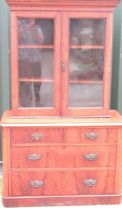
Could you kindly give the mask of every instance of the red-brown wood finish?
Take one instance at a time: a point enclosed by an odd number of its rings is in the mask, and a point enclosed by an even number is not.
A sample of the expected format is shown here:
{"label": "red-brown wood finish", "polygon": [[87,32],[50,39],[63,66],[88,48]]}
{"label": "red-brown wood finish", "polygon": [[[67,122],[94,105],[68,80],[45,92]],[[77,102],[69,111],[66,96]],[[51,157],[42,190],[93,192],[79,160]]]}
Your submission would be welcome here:
{"label": "red-brown wood finish", "polygon": [[[29,196],[27,195],[34,196],[56,196],[77,195],[90,195],[90,194],[94,195],[99,193],[100,194],[114,194],[115,181],[114,178],[114,170],[108,170],[102,171],[98,170],[76,171],[69,171],[66,170],[62,171],[56,171],[28,172],[11,172],[11,196]],[[95,186],[89,187],[84,185],[84,181],[88,179],[92,179],[97,181],[96,182]],[[35,181],[42,182],[42,186],[38,187],[33,187],[31,183]]]}
{"label": "red-brown wood finish", "polygon": [[79,196],[42,196],[29,196],[25,197],[19,196],[7,197],[3,197],[3,200],[5,207],[12,207],[19,206],[24,207],[41,206],[54,206],[56,205],[63,206],[65,202],[66,207],[67,206],[74,206],[74,203],[76,206],[83,205],[97,205],[104,204],[102,205],[108,204],[112,205],[113,204],[117,204],[121,202],[121,196],[112,195],[110,196],[106,195],[102,195],[97,197],[96,195],[89,195],[84,196],[83,195]]}
{"label": "red-brown wood finish", "polygon": [[[53,115],[60,115],[60,66],[60,47],[59,43],[61,42],[60,39],[60,31],[57,27],[61,28],[61,14],[56,12],[57,11],[49,12],[42,12],[44,11],[38,12],[27,12],[20,11],[22,12],[12,12],[11,15],[11,49],[12,55],[16,55],[16,61],[14,56],[11,56],[11,62],[12,74],[11,78],[12,82],[12,100],[13,114],[16,115],[39,115],[43,116],[48,115],[46,116]],[[48,108],[23,108],[19,107],[19,82],[21,79],[19,81],[18,65],[18,47],[19,49],[18,40],[18,33],[17,20],[19,17],[30,18],[34,18],[53,19],[54,21],[54,29],[55,33],[54,35],[55,39],[54,50],[54,107]],[[58,92],[58,98],[57,95],[57,90]],[[17,87],[15,90],[15,86]],[[30,48],[32,48],[31,45]],[[31,80],[34,81],[34,80],[35,79]],[[36,81],[39,82],[39,80]]]}
{"label": "red-brown wood finish", "polygon": [[[38,115],[45,116],[53,116],[57,115],[68,116],[108,116],[108,112],[110,107],[110,96],[111,74],[111,63],[112,41],[112,10],[119,2],[119,0],[101,1],[87,1],[81,0],[75,1],[75,6],[73,0],[55,1],[51,0],[43,1],[14,1],[10,0],[12,1],[7,1],[11,8],[11,55],[16,55],[16,60],[15,56],[11,56],[12,81],[12,107],[14,115],[20,115],[27,116],[31,115],[38,116]],[[38,77],[37,80],[29,80],[24,78],[18,79],[18,49],[24,49],[25,45],[18,45],[18,31],[17,20],[19,17],[44,18],[55,18],[55,44],[54,48],[55,52],[54,59],[55,63],[54,68],[54,107],[19,107],[19,81],[30,81],[43,82]],[[104,18],[106,19],[105,38],[105,46],[93,46],[93,49],[104,49],[104,69],[102,95],[102,105],[97,107],[93,107],[71,108],[68,107],[68,77],[69,43],[68,36],[69,38],[69,18],[96,18],[94,19]],[[38,47],[42,49],[44,48],[41,46],[31,45],[26,48],[31,48],[35,49]],[[84,47],[89,49],[92,48],[89,44]],[[63,62],[65,66],[62,72],[62,66]],[[99,8],[103,9],[103,12],[101,14]],[[91,12],[88,12],[89,8],[91,8]],[[85,83],[81,80],[81,84]],[[40,5],[40,11],[38,10]],[[87,81],[84,82],[87,84]],[[48,46],[45,47],[48,48]]]}
{"label": "red-brown wood finish", "polygon": [[[61,43],[63,43],[63,48],[62,46],[63,51],[62,53],[64,58],[65,70],[63,73],[63,77],[62,88],[63,88],[62,95],[63,100],[64,100],[62,108],[62,115],[67,116],[69,115],[74,116],[87,116],[91,115],[92,116],[96,115],[98,116],[102,114],[103,112],[103,115],[108,115],[108,112],[110,104],[110,90],[111,76],[110,78],[111,72],[111,53],[109,52],[112,52],[111,48],[112,44],[112,13],[109,14],[108,12],[104,13],[100,13],[94,12],[96,13],[91,12],[87,13],[83,12],[82,13],[74,12],[70,12],[68,13],[64,12],[63,15],[64,24],[63,25],[63,32],[64,30],[66,35],[65,40],[66,41]],[[85,19],[83,18],[94,19],[106,18],[106,27],[104,53],[105,54],[104,65],[103,85],[102,92],[103,96],[102,101],[102,107],[98,107],[94,108],[90,107],[82,107],[74,108],[68,107],[68,80],[69,80],[68,76],[69,56],[68,50],[69,46],[69,36],[70,38],[69,29],[69,21],[73,18],[78,18]],[[91,48],[92,50],[92,45]],[[87,85],[87,80],[86,83]]]}
{"label": "red-brown wood finish", "polygon": [[[36,147],[34,146],[29,148],[25,146],[19,147],[12,147],[11,150],[11,157],[14,157],[14,159],[11,159],[11,167],[14,168],[70,168],[91,167],[114,167],[116,163],[116,156],[117,150],[116,145],[92,146],[81,146],[70,145],[66,146],[66,145],[55,146],[49,145],[51,146]],[[94,156],[93,160],[89,160],[91,154],[92,157],[92,155]]]}
{"label": "red-brown wood finish", "polygon": [[[64,133],[66,141],[66,142],[75,143],[93,144],[95,145],[96,144],[110,143],[114,143],[117,142],[118,134],[118,132],[116,128],[108,128],[106,129],[105,127],[101,128],[95,127],[94,129],[93,127],[89,128],[84,127],[84,129],[76,128],[69,128],[65,129]],[[92,140],[91,140],[88,138],[87,137],[88,133],[89,135],[90,133],[94,133],[96,136],[96,138]]]}
{"label": "red-brown wood finish", "polygon": [[119,0],[103,0],[105,1],[98,0],[100,1],[96,0],[92,0],[94,1],[88,0],[75,0],[75,3],[74,0],[59,0],[58,2],[55,0],[44,0],[46,1],[40,0],[26,0],[26,2],[23,0],[6,0],[7,3],[11,6],[39,6],[44,5],[48,6],[55,5],[66,5],[70,6],[71,5],[76,6],[76,5],[88,7],[96,7],[100,6],[107,7],[114,7],[121,1]]}
{"label": "red-brown wood finish", "polygon": [[[91,128],[93,127],[89,128],[84,127],[84,129],[80,128],[73,128],[75,127],[67,128],[24,128],[23,126],[23,129],[17,128],[11,129],[11,138],[14,140],[10,143],[13,145],[14,144],[20,144],[20,145],[24,143],[29,144],[39,144],[41,145],[46,143],[47,144],[59,144],[63,143],[68,144],[91,144],[110,143],[115,143],[117,142],[117,138],[118,132],[116,128],[111,128],[105,129],[104,127],[96,128],[98,127]],[[96,138],[95,139],[91,140],[88,138],[87,137],[90,133],[94,133],[96,136]],[[40,135],[40,136],[37,140],[33,138],[34,133],[35,134]]]}
{"label": "red-brown wood finish", "polygon": [[[2,120],[3,131],[4,165],[4,172],[6,175],[4,178],[3,204],[8,207],[17,206],[60,205],[66,205],[99,204],[111,204],[120,203],[121,191],[121,173],[120,162],[122,157],[121,152],[121,133],[122,119],[116,112],[112,111],[113,117],[105,119],[103,118],[95,118],[83,119],[74,119],[76,125],[72,127],[73,119],[66,118],[62,126],[61,119],[51,119],[51,126],[47,118],[45,121],[50,126],[44,126],[44,119],[31,117],[31,120],[27,118],[12,117],[12,112],[6,112]],[[32,138],[32,134],[38,134],[33,137],[37,139],[32,142]],[[41,140],[40,138],[39,133],[43,136]],[[87,121],[87,127],[83,124]],[[97,121],[96,125],[93,124]],[[92,138],[89,136],[91,134]]]}
{"label": "red-brown wood finish", "polygon": [[[122,159],[122,117],[116,110],[110,110],[110,99],[111,67],[113,11],[120,1],[118,0],[58,0],[6,0],[11,9],[11,58],[12,110],[4,113],[1,121],[3,145],[3,170],[4,176],[3,197],[3,205],[6,207],[26,207],[58,205],[73,205],[117,204],[121,203],[121,197],[122,169],[121,165]],[[85,81],[83,78],[70,78],[68,74],[70,64],[69,55],[69,50],[79,50],[83,51],[96,50],[104,52],[104,63],[102,63],[104,71],[102,82],[102,77],[96,80],[87,77]],[[25,75],[19,76],[19,65],[22,63],[18,61],[19,54],[18,51],[27,50],[35,50],[43,51],[48,50],[54,51],[54,73],[53,77],[29,77]],[[18,32],[19,30],[17,22],[20,17],[25,18],[50,19],[54,19],[54,44],[35,43],[31,44],[19,43]],[[72,44],[69,40],[69,23],[70,19],[78,19],[105,20],[105,42],[90,44],[91,43]],[[35,83],[54,84],[54,106],[52,107],[25,107],[19,107],[19,83]],[[70,107],[68,103],[68,84],[74,85],[79,84],[85,84],[103,86],[101,104],[93,107]],[[31,68],[25,61],[25,68]]]}

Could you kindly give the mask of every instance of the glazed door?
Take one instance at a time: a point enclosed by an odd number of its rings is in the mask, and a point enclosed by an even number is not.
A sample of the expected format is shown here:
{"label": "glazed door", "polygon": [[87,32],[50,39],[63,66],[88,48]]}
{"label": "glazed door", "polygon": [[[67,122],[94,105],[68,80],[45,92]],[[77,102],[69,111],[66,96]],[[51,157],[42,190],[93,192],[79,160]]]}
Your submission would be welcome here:
{"label": "glazed door", "polygon": [[[61,25],[61,20],[60,13],[54,12],[17,12],[16,14],[12,14],[12,53],[13,51],[12,60],[12,65],[13,73],[12,77],[13,85],[12,91],[13,95],[13,103],[14,113],[21,115],[60,115],[60,56],[60,47],[61,39],[60,41]],[[17,62],[15,61],[17,56]]]}
{"label": "glazed door", "polygon": [[102,115],[106,115],[109,108],[110,83],[111,55],[111,36],[112,32],[111,27],[111,15],[104,13],[100,14],[96,13],[90,13],[68,12],[64,14],[63,18],[64,22],[63,27],[64,34],[62,42],[63,43],[62,54],[62,68],[63,80],[62,85],[63,89],[62,94],[63,100],[63,104],[62,115],[83,116]]}

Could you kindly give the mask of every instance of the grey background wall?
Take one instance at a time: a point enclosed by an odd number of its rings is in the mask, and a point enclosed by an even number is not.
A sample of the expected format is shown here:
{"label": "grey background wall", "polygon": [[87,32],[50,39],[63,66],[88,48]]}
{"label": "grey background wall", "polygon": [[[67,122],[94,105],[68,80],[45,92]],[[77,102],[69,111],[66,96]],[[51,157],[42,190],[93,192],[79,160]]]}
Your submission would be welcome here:
{"label": "grey background wall", "polygon": [[[5,0],[0,0],[0,116],[2,116],[2,114],[6,109],[10,109],[11,105],[10,96],[10,81],[10,70],[10,33],[9,15],[9,11],[8,7],[5,2]],[[122,6],[122,2],[116,9],[114,14],[114,18],[113,39],[113,60],[112,77],[111,98],[111,108],[119,110],[122,114],[122,31],[121,22]],[[2,154],[1,149],[0,150],[0,160],[2,160]],[[1,141],[1,136],[0,137],[0,148],[1,148]],[[0,136],[1,134],[1,132],[0,131]]]}

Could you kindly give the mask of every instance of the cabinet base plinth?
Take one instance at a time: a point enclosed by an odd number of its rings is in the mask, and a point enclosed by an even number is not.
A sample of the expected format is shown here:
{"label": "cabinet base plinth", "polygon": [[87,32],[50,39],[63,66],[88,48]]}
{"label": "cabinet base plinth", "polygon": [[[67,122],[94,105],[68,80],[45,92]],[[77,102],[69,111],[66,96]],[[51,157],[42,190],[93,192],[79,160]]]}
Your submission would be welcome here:
{"label": "cabinet base plinth", "polygon": [[104,204],[102,205],[115,204],[120,204],[121,202],[121,195],[97,195],[98,196],[94,195],[90,196],[42,196],[34,197],[28,196],[30,197],[3,197],[3,205],[6,207],[23,207],[40,206],[63,206],[80,205],[97,205]]}

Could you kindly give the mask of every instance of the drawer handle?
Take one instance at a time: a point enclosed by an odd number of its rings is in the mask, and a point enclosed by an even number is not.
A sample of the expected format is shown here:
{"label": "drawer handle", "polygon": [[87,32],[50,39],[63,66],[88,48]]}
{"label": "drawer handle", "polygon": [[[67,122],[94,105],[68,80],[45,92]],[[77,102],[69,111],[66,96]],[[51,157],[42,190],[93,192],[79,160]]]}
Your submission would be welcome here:
{"label": "drawer handle", "polygon": [[34,188],[40,188],[44,186],[44,182],[43,181],[39,181],[35,180],[37,181],[30,181],[30,186]]}
{"label": "drawer handle", "polygon": [[84,158],[89,161],[93,161],[98,159],[98,155],[96,154],[95,154],[89,153],[91,154],[86,154],[85,153]]}
{"label": "drawer handle", "polygon": [[44,135],[40,133],[33,133],[31,137],[32,137],[33,140],[40,140],[45,137],[44,136]]}
{"label": "drawer handle", "polygon": [[41,159],[41,155],[35,154],[30,154],[32,155],[28,155],[27,158],[29,160],[35,160],[33,161],[40,160]]}
{"label": "drawer handle", "polygon": [[96,186],[97,182],[95,179],[85,179],[84,181],[84,185],[87,187],[91,187]]}
{"label": "drawer handle", "polygon": [[89,133],[85,135],[87,139],[91,140],[95,140],[98,136],[96,133],[92,132],[90,133]]}

